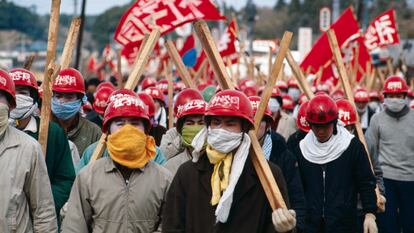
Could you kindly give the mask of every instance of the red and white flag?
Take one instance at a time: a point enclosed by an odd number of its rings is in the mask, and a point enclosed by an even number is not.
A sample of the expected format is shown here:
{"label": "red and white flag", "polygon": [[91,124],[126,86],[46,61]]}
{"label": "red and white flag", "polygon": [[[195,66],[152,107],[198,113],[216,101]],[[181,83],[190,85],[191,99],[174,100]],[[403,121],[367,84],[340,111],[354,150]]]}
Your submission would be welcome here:
{"label": "red and white flag", "polygon": [[135,43],[143,40],[145,34],[151,32],[154,27],[159,27],[161,31],[161,36],[186,23],[199,19],[208,20],[222,20],[227,18],[219,13],[215,5],[209,0],[153,0],[151,1],[136,1],[122,17],[116,29],[114,39],[121,44],[125,46],[131,43]]}
{"label": "red and white flag", "polygon": [[400,43],[400,41],[398,33],[397,26],[395,19],[395,12],[393,8],[389,10],[384,12],[375,18],[370,24],[367,29],[365,33],[365,46],[369,49],[367,50],[372,50],[376,48],[388,45],[396,44]]}

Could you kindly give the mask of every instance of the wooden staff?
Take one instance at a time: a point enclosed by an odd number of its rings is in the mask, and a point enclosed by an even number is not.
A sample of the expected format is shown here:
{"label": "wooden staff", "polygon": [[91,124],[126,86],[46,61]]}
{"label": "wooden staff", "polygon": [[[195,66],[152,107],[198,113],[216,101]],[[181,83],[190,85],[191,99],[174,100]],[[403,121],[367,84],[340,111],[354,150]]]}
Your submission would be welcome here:
{"label": "wooden staff", "polygon": [[357,46],[355,52],[353,68],[352,76],[350,78],[350,82],[351,86],[354,86],[355,82],[356,83],[359,65],[359,46]]}
{"label": "wooden staff", "polygon": [[380,79],[381,86],[383,86],[385,82],[385,79],[384,74],[381,69],[377,68],[376,69],[377,73]]}
{"label": "wooden staff", "polygon": [[272,69],[272,63],[273,65],[272,61],[272,59],[273,53],[272,48],[273,47],[269,46],[268,57],[268,76],[270,76]]}
{"label": "wooden staff", "polygon": [[198,82],[199,84],[200,82],[201,77],[202,79],[203,72],[207,65],[208,60],[206,59],[204,59],[196,73],[194,77],[194,81]]}
{"label": "wooden staff", "polygon": [[[331,28],[327,32],[329,42],[335,61],[337,65],[339,74],[342,84],[344,88],[346,98],[351,102],[351,104],[355,106],[355,103],[353,93],[349,81],[345,68],[335,33]],[[359,119],[359,115],[357,113],[357,120],[355,124],[356,133],[358,137],[364,146],[370,166],[373,175],[375,175],[371,159],[369,155],[369,151],[360,123]],[[375,190],[377,197],[377,204],[380,199],[378,185]]]}
{"label": "wooden staff", "polygon": [[387,58],[387,64],[388,72],[388,76],[394,75],[394,69],[393,67],[392,60],[391,58]]}
{"label": "wooden staff", "polygon": [[123,88],[123,83],[122,66],[122,54],[121,56],[122,51],[120,48],[117,52],[117,74],[118,78],[117,83],[117,88],[119,89]]}
{"label": "wooden staff", "polygon": [[[264,156],[256,135],[254,131],[250,129],[249,134],[252,142],[251,153],[252,161],[266,195],[272,208],[272,209],[281,208],[286,208],[286,205],[267,162]],[[193,23],[193,26],[211,64],[222,89],[234,89],[234,86],[225,70],[225,66],[212,37],[207,25],[204,21],[198,20]],[[276,75],[279,70],[275,70]]]}
{"label": "wooden staff", "polygon": [[[44,157],[46,157],[47,144],[48,132],[48,126],[50,118],[51,98],[51,87],[50,83],[53,79],[54,74],[58,73],[57,70],[60,70],[60,67],[50,65],[54,62],[56,55],[56,48],[59,25],[60,6],[61,0],[52,0],[51,12],[49,24],[48,39],[45,68],[44,72],[43,89],[42,105],[41,112],[41,116],[39,132],[39,138],[38,140],[41,145]],[[53,70],[48,70],[51,68]]]}
{"label": "wooden staff", "polygon": [[181,58],[175,46],[171,40],[167,40],[166,45],[165,44],[168,53],[170,57],[173,61],[183,82],[184,82],[187,87],[193,88],[195,89],[196,87],[193,81]]}
{"label": "wooden staff", "polygon": [[227,57],[227,67],[229,71],[230,74],[230,78],[231,77],[234,84],[237,85],[237,81],[234,75],[233,74],[232,66],[232,62],[230,57]]}
{"label": "wooden staff", "polygon": [[[125,89],[133,90],[136,86],[143,72],[144,72],[145,66],[148,62],[150,55],[154,48],[156,43],[157,43],[160,36],[160,32],[159,28],[154,28],[147,39],[144,40],[141,46],[135,61],[134,64],[133,69],[129,75],[127,82],[125,85]],[[106,145],[106,140],[107,134],[102,134],[94,151],[91,158],[91,163],[101,157],[105,149]]]}
{"label": "wooden staff", "polygon": [[61,69],[65,69],[69,67],[69,65],[72,60],[72,53],[77,41],[80,27],[81,23],[81,21],[80,17],[77,17],[72,20],[68,34],[64,47],[61,58]]}
{"label": "wooden staff", "polygon": [[30,71],[30,70],[35,57],[35,55],[31,55],[29,56],[28,56],[26,61],[23,67],[25,67],[23,68]]}
{"label": "wooden staff", "polygon": [[168,127],[169,129],[173,128],[174,119],[173,110],[173,84],[172,69],[171,64],[169,61],[168,64],[165,62],[164,63],[165,75],[167,79],[168,83]]}
{"label": "wooden staff", "polygon": [[314,96],[314,94],[311,89],[308,82],[305,77],[301,69],[294,59],[292,54],[291,53],[290,49],[286,54],[286,58],[291,68],[295,78],[297,79],[298,83],[302,90],[309,100],[313,98]]}

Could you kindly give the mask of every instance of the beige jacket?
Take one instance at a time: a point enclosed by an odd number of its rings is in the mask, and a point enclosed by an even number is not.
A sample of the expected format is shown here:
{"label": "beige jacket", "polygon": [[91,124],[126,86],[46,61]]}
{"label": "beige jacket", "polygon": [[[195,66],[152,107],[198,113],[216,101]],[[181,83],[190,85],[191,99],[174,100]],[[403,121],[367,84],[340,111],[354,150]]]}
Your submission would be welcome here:
{"label": "beige jacket", "polygon": [[155,231],[160,221],[161,213],[165,198],[171,179],[170,173],[164,168],[154,162],[150,162],[142,169],[137,169],[132,172],[129,180],[125,181],[122,175],[109,156],[98,160],[84,168],[79,174],[76,179],[69,198],[67,214],[63,222],[63,233],[67,233],[74,232],[78,233],[95,232],[106,232],[111,233],[120,232],[124,233],[129,232],[139,232],[145,233]]}
{"label": "beige jacket", "polygon": [[40,144],[27,134],[9,126],[6,130],[3,139],[0,139],[0,185],[1,189],[0,194],[0,232],[20,232],[24,233],[29,232],[57,232],[57,224],[55,210],[50,183],[44,158],[42,155]]}
{"label": "beige jacket", "polygon": [[280,134],[284,137],[286,141],[288,140],[289,136],[296,132],[297,128],[296,122],[294,118],[285,113],[286,112],[281,111],[281,118],[280,118],[276,132]]}

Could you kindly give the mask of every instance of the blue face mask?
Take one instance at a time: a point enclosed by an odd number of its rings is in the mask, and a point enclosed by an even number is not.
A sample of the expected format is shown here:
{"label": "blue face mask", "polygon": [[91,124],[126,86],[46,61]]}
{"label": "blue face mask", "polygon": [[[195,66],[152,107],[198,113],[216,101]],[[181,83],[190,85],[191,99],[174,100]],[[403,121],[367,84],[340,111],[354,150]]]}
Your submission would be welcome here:
{"label": "blue face mask", "polygon": [[54,115],[58,118],[62,120],[67,120],[72,117],[77,113],[80,111],[81,105],[81,100],[78,100],[70,102],[59,102],[56,98],[52,98],[52,102],[51,109]]}

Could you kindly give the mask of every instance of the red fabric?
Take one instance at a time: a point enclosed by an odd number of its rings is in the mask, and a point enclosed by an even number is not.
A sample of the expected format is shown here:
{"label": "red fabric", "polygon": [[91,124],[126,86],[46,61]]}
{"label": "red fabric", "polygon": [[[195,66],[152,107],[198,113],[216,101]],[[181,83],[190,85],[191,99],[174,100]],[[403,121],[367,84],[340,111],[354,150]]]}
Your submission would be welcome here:
{"label": "red fabric", "polygon": [[214,4],[209,0],[154,0],[146,2],[139,1],[135,2],[122,17],[116,29],[114,39],[119,43],[125,46],[131,43],[142,41],[146,33],[150,33],[155,26],[159,27],[161,31],[161,36],[186,23],[199,19],[208,20],[221,20],[225,19],[225,16],[221,15]]}
{"label": "red fabric", "polygon": [[95,71],[96,59],[92,56],[90,56],[88,63],[88,70],[91,72],[95,72],[96,70]]}
{"label": "red fabric", "polygon": [[179,52],[181,58],[187,51],[188,51],[194,48],[195,46],[195,40],[193,34],[189,35],[186,39],[186,41],[185,41],[183,46]]}
{"label": "red fabric", "polygon": [[395,12],[393,8],[389,10],[384,12],[378,16],[371,22],[366,31],[365,36],[365,43],[366,47],[370,50],[383,46],[387,45],[398,44],[400,43],[399,35],[398,34],[397,25],[395,19]]}
{"label": "red fabric", "polygon": [[[332,59],[332,54],[328,39],[326,33],[323,34],[316,42],[309,53],[307,55],[302,62],[300,66],[303,70],[308,70],[308,67],[311,67],[310,72],[314,74],[318,71],[319,67],[326,64]],[[334,30],[340,47],[347,43],[355,37],[358,36],[359,28],[358,22],[354,16],[353,12],[352,7],[348,7],[337,20],[336,22],[331,25],[330,29]]]}

